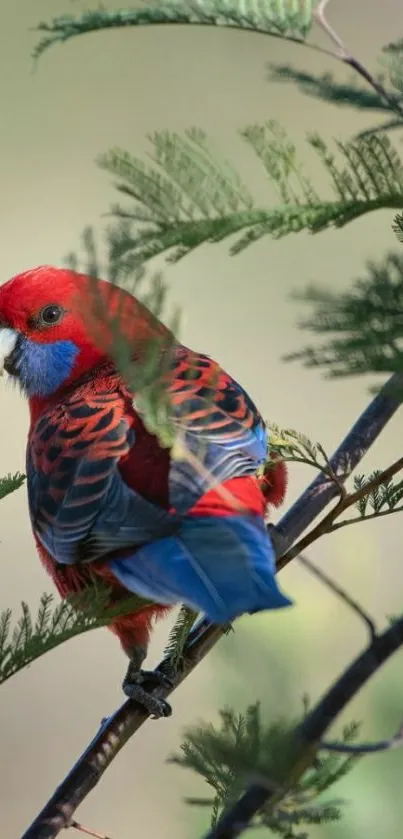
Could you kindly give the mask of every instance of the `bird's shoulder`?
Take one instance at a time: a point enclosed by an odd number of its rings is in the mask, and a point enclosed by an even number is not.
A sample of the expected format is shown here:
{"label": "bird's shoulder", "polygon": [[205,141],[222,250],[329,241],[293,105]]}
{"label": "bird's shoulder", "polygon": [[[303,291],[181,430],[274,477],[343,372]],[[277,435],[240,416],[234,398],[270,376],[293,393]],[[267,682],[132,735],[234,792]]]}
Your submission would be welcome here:
{"label": "bird's shoulder", "polygon": [[168,450],[162,448],[154,435],[149,433],[134,406],[132,394],[119,375],[112,371],[102,376],[94,377],[68,392],[44,410],[31,430],[28,441],[27,456],[30,471],[49,474],[59,468],[62,460],[68,466],[66,459],[87,456],[100,459],[111,454],[117,456],[118,471],[126,484],[147,499],[168,508],[168,476],[170,460]]}
{"label": "bird's shoulder", "polygon": [[204,431],[223,440],[240,437],[247,431],[253,431],[264,426],[261,414],[245,389],[211,357],[180,345],[174,355],[169,389],[174,407],[179,415],[186,418],[188,427],[196,431]]}

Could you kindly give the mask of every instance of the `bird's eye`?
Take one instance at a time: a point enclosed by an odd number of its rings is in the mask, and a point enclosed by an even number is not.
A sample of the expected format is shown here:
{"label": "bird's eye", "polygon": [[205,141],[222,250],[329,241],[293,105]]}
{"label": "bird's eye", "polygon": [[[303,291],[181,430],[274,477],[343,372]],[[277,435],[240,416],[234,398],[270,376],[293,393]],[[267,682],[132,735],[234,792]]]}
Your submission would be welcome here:
{"label": "bird's eye", "polygon": [[41,325],[50,326],[56,325],[61,319],[64,313],[62,307],[57,304],[50,304],[42,309],[39,315],[39,321]]}

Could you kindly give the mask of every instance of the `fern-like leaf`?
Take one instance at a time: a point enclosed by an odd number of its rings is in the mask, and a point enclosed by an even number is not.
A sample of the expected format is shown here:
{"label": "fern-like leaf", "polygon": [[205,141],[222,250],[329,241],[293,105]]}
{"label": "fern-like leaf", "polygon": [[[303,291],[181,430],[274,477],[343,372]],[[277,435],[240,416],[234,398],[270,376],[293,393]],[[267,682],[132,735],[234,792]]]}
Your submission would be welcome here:
{"label": "fern-like leaf", "polygon": [[361,87],[359,83],[355,81],[350,84],[338,82],[332,73],[328,72],[319,75],[315,75],[308,72],[296,69],[290,65],[271,65],[271,81],[283,83],[294,83],[302,93],[307,95],[338,106],[348,106],[367,111],[390,111],[390,105],[374,90]]}
{"label": "fern-like leaf", "polygon": [[250,125],[241,130],[241,137],[258,157],[263,167],[268,186],[277,191],[281,204],[259,206],[231,165],[219,157],[204,134],[194,129],[187,131],[184,137],[168,132],[158,132],[150,137],[152,165],[146,166],[142,160],[116,148],[98,159],[99,164],[117,179],[117,188],[129,201],[126,206],[114,205],[110,212],[115,219],[108,231],[109,258],[112,264],[133,268],[159,254],[166,253],[168,261],[177,261],[203,243],[222,241],[231,235],[239,234],[229,252],[236,254],[267,234],[275,238],[304,230],[315,233],[331,226],[340,227],[365,214],[381,208],[403,209],[403,162],[397,151],[385,134],[364,136],[350,142],[338,142],[334,153],[318,135],[310,136],[309,142],[328,176],[333,197],[320,196],[298,161],[295,147],[278,124],[271,120],[263,125]]}
{"label": "fern-like leaf", "polygon": [[268,0],[263,4],[257,0],[195,0],[184,2],[177,0],[167,0],[163,3],[154,2],[145,7],[112,11],[101,9],[85,12],[80,16],[65,15],[54,19],[50,23],[43,22],[38,25],[37,30],[45,34],[36,47],[33,54],[35,59],[39,58],[45,50],[54,44],[64,42],[78,35],[114,28],[169,24],[182,24],[225,27],[250,30],[291,40],[304,41],[310,29],[315,0]]}
{"label": "fern-like leaf", "polygon": [[[246,785],[254,780],[262,781],[279,794],[294,752],[293,725],[280,720],[269,725],[264,724],[259,702],[248,707],[245,714],[236,714],[232,708],[226,708],[220,712],[220,725],[202,724],[190,728],[186,731],[180,754],[171,756],[169,761],[200,775],[215,792],[214,798],[186,798],[188,804],[212,808],[212,823],[216,822],[222,811],[236,801]],[[302,836],[291,831],[292,826],[319,824],[339,819],[341,812],[337,802],[316,803],[317,797],[353,768],[358,759],[356,755],[347,757],[332,753],[323,758],[318,756],[314,766],[308,769],[293,790],[286,784],[284,795],[280,795],[273,812],[272,805],[261,810],[255,818],[254,826],[263,825],[285,837]],[[343,744],[351,743],[358,735],[359,727],[355,722],[343,730],[341,738]]]}
{"label": "fern-like leaf", "polygon": [[263,472],[267,469],[274,468],[277,459],[290,462],[294,462],[308,465],[328,475],[331,480],[338,484],[343,476],[341,472],[338,476],[334,471],[329,459],[324,449],[320,443],[314,443],[305,435],[293,429],[281,429],[275,424],[271,423],[267,423],[268,437],[268,460],[262,470]]}
{"label": "fern-like leaf", "polygon": [[54,594],[43,594],[35,618],[26,603],[21,603],[21,615],[13,629],[11,610],[5,610],[0,616],[0,684],[44,654],[72,638],[90,630],[109,625],[116,617],[134,612],[143,607],[149,602],[135,596],[129,596],[117,605],[110,605],[110,591],[106,586],[97,585],[54,605]]}
{"label": "fern-like leaf", "polygon": [[197,617],[197,613],[184,606],[183,605],[169,635],[167,643],[164,650],[164,657],[168,658],[170,664],[175,672],[180,666],[186,642],[193,625]]}
{"label": "fern-like leaf", "polygon": [[20,473],[21,472],[17,472],[13,475],[9,474],[1,478],[0,479],[0,500],[17,490],[22,486],[25,481],[26,477],[25,475]]}
{"label": "fern-like leaf", "polygon": [[318,366],[324,368],[328,377],[336,377],[370,373],[389,373],[401,371],[403,364],[403,257],[399,254],[390,253],[381,263],[368,262],[366,276],[357,280],[349,290],[340,294],[326,291],[316,286],[310,286],[305,291],[294,294],[294,298],[312,307],[312,315],[300,321],[300,327],[317,335],[330,336],[324,343],[309,346],[291,355],[286,356],[286,360],[301,360],[306,367]]}

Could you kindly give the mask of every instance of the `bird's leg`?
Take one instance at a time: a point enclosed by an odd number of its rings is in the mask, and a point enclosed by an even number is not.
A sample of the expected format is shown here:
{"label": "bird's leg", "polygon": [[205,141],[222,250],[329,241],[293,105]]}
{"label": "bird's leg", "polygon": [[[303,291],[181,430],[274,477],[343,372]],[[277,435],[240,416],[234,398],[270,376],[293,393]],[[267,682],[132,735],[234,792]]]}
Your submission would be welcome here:
{"label": "bird's leg", "polygon": [[131,650],[129,655],[130,659],[126,674],[122,686],[123,690],[127,697],[137,702],[144,707],[153,718],[167,717],[171,715],[172,709],[168,702],[164,699],[155,695],[152,690],[157,687],[172,687],[172,681],[162,672],[158,670],[150,671],[141,669],[141,665],[146,657],[147,651],[146,647],[142,646],[136,646]]}

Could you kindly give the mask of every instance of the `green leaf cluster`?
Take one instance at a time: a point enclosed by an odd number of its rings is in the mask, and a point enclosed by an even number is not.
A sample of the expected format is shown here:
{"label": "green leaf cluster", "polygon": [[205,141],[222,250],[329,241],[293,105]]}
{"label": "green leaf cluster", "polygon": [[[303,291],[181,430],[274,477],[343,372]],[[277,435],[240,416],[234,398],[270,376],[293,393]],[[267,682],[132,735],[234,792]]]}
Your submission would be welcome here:
{"label": "green leaf cluster", "polygon": [[[286,839],[305,839],[307,832],[298,830],[314,824],[321,824],[340,819],[343,802],[322,801],[317,799],[349,772],[357,762],[357,756],[344,756],[333,753],[325,756],[317,755],[313,764],[294,787],[282,793],[282,786],[286,783],[290,766],[295,756],[296,743],[293,735],[297,721],[278,720],[267,725],[262,716],[260,702],[248,706],[244,714],[237,713],[231,708],[221,709],[219,725],[203,723],[189,728],[185,733],[180,754],[171,756],[170,762],[191,770],[201,777],[213,790],[213,797],[185,799],[189,804],[207,807],[211,810],[212,825],[216,823],[223,810],[235,803],[247,785],[254,782],[265,785],[277,795],[274,811],[271,804],[257,814],[252,826],[266,827]],[[345,726],[340,741],[344,744],[350,744],[356,740],[360,726],[355,723]]]}

